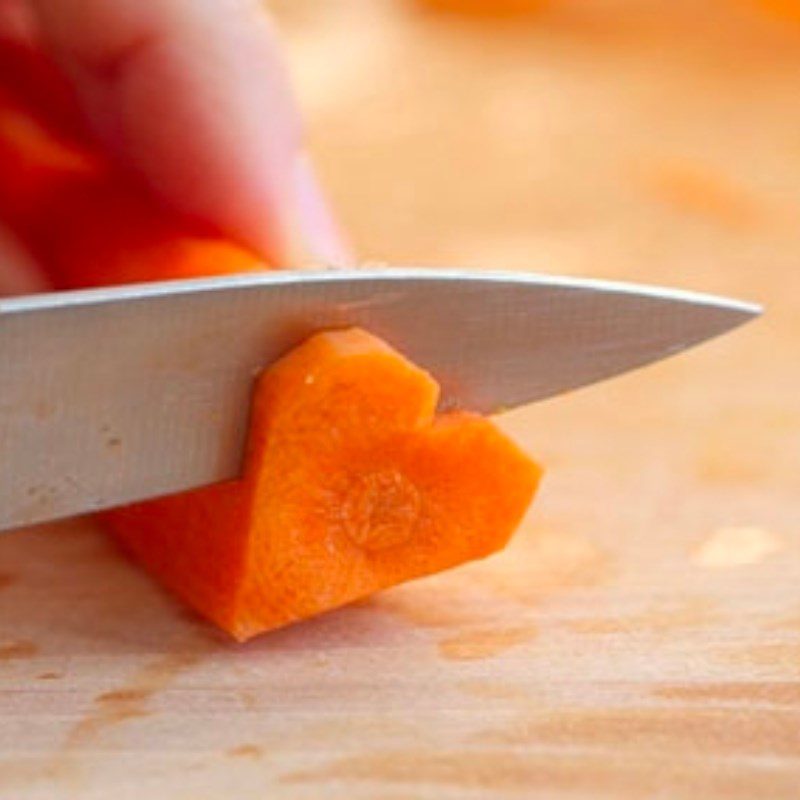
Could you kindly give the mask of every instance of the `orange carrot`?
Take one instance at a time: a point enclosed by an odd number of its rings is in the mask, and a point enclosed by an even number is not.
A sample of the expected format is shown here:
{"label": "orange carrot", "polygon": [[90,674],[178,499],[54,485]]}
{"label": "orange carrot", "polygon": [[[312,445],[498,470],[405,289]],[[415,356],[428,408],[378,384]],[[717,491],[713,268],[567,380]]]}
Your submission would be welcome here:
{"label": "orange carrot", "polygon": [[308,617],[372,593],[390,585],[488,555],[504,546],[531,500],[539,469],[485,418],[461,413],[433,417],[439,389],[431,377],[364,330],[351,329],[317,334],[269,368],[259,380],[255,392],[247,461],[243,479],[110,512],[107,517],[123,545],[175,592],[239,640]]}
{"label": "orange carrot", "polygon": [[512,17],[529,14],[540,11],[548,4],[548,0],[416,0],[417,3],[435,10],[482,17]]}
{"label": "orange carrot", "polygon": [[768,12],[781,16],[794,22],[800,22],[800,0],[756,0]]}
{"label": "orange carrot", "polygon": [[[242,479],[106,512],[100,517],[124,548],[172,591],[239,640],[334,608],[391,585],[490,554],[505,545],[533,496],[541,470],[489,421],[464,412],[435,416],[439,388],[434,379],[377,338],[359,329],[319,333],[269,367],[256,382],[246,463]],[[89,141],[74,134],[79,125],[61,126],[0,85],[0,187],[0,213],[39,259],[57,287],[74,287],[249,271],[267,268],[254,254],[162,209],[141,185],[94,150]]]}

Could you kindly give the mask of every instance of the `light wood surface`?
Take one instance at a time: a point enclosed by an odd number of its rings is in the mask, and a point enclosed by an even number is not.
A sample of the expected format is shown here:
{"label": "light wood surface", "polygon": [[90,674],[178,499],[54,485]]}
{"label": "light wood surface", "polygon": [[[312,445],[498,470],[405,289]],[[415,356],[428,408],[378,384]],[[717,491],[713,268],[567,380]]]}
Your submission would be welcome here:
{"label": "light wood surface", "polygon": [[361,255],[398,262],[469,265],[636,279],[722,292],[766,302],[769,314],[756,325],[672,362],[507,416],[502,423],[549,466],[541,497],[510,548],[497,558],[388,592],[368,602],[241,646],[231,645],[160,592],[84,520],[0,537],[0,799],[130,800],[500,798],[787,799],[800,797],[800,30],[761,15],[744,0],[709,2],[558,2],[525,24],[477,23],[423,13],[416,4],[375,0],[285,0],[275,4],[309,122],[310,144]]}

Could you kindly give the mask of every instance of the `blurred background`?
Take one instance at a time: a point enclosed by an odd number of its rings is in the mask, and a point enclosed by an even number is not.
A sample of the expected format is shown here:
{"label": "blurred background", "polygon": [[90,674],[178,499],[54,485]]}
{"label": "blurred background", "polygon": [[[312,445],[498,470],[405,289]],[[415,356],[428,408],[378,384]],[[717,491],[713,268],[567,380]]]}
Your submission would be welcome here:
{"label": "blurred background", "polygon": [[763,302],[765,318],[690,353],[625,377],[501,416],[501,423],[547,470],[539,498],[507,550],[491,559],[391,590],[367,601],[235,648],[225,646],[129,565],[84,521],[5,538],[2,568],[25,576],[8,596],[2,636],[46,641],[39,678],[60,680],[44,692],[21,659],[4,667],[15,682],[6,693],[7,756],[0,760],[2,798],[264,798],[476,798],[527,797],[537,789],[555,798],[796,799],[800,753],[800,533],[797,514],[800,461],[800,0],[272,0],[307,123],[310,147],[358,257],[366,261],[538,271],[667,284]]}
{"label": "blurred background", "polygon": [[[799,250],[800,162],[800,3],[785,2],[797,20],[758,0],[458,0],[336,0],[274,0],[269,3],[286,34],[296,82],[307,117],[312,148],[361,258],[413,263],[460,264],[624,277],[649,275],[656,281],[758,295],[770,271],[792,281]],[[479,13],[517,6],[528,13]]]}

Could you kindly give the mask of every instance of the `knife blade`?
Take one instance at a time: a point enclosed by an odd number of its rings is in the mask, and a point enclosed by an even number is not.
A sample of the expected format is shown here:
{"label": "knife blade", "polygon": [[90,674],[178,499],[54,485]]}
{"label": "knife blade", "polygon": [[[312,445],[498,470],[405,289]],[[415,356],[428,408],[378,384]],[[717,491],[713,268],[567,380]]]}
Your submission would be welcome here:
{"label": "knife blade", "polygon": [[487,413],[550,397],[618,374],[678,352],[739,325],[760,312],[756,305],[701,294],[626,284],[539,275],[446,270],[382,269],[351,272],[281,272],[54,293],[0,300],[0,457],[4,466],[0,489],[0,531],[210,484],[239,475],[247,430],[249,398],[256,373],[316,330],[359,324],[387,341],[436,377],[442,385],[442,408],[461,407]]}

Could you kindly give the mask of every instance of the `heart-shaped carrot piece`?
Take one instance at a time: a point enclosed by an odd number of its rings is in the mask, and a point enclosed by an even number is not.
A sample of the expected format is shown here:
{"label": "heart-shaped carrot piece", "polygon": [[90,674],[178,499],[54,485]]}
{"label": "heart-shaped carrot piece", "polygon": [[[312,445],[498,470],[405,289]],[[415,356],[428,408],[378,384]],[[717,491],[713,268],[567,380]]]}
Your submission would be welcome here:
{"label": "heart-shaped carrot piece", "polygon": [[491,554],[505,545],[532,498],[540,475],[539,468],[490,422],[473,414],[456,413],[434,416],[439,387],[431,377],[374,336],[358,328],[317,334],[264,372],[255,391],[246,469],[241,480],[128,507],[104,515],[118,540],[163,583],[239,640],[336,607],[391,585]]}

